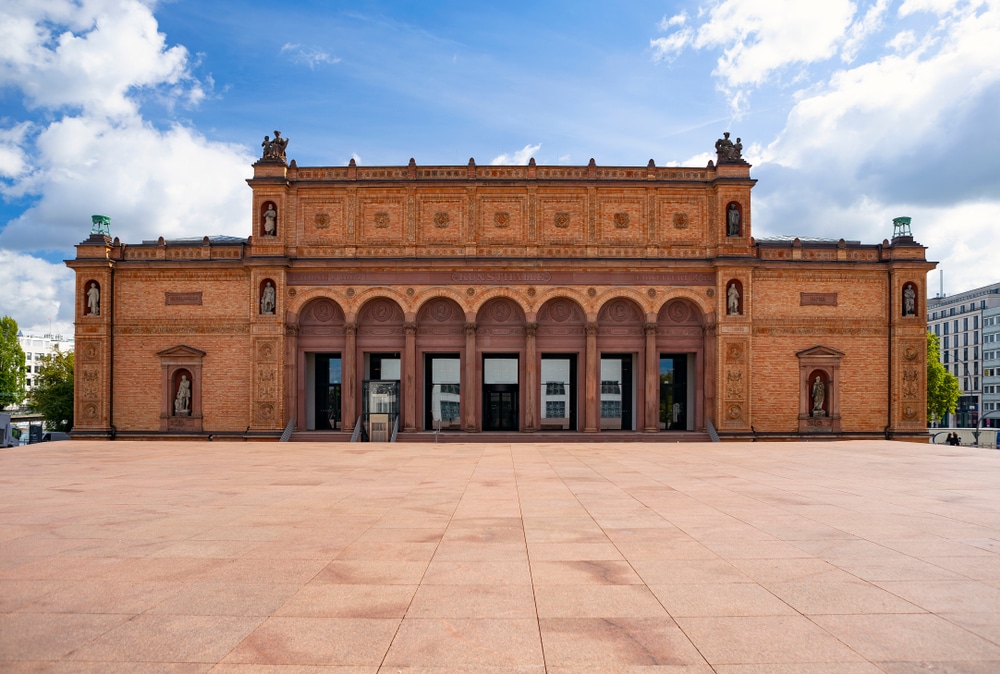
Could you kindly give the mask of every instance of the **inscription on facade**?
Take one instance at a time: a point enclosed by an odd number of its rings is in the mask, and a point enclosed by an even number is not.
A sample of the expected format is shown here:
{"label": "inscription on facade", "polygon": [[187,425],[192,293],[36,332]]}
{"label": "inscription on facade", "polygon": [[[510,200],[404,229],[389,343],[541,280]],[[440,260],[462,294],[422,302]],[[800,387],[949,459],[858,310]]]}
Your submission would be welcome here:
{"label": "inscription on facade", "polygon": [[837,293],[812,293],[802,292],[800,295],[800,306],[838,306],[838,298]]}
{"label": "inscription on facade", "polygon": [[165,292],[165,305],[202,305],[202,292]]}
{"label": "inscription on facade", "polygon": [[634,282],[638,284],[681,286],[696,286],[715,285],[716,280],[714,273],[683,273],[685,272],[671,273],[667,272],[665,273],[638,273],[634,275]]}

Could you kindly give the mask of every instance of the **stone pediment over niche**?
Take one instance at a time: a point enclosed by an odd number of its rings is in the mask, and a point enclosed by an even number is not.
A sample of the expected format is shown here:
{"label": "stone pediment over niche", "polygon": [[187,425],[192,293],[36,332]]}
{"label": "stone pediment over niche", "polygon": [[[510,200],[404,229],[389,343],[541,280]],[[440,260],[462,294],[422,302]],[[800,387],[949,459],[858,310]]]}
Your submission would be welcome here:
{"label": "stone pediment over niche", "polygon": [[157,355],[161,357],[185,357],[200,358],[204,356],[205,352],[195,348],[184,345],[178,345],[158,352]]}
{"label": "stone pediment over niche", "polygon": [[815,357],[822,358],[842,358],[845,354],[835,349],[820,345],[818,345],[796,353],[797,357],[802,358],[811,358]]}

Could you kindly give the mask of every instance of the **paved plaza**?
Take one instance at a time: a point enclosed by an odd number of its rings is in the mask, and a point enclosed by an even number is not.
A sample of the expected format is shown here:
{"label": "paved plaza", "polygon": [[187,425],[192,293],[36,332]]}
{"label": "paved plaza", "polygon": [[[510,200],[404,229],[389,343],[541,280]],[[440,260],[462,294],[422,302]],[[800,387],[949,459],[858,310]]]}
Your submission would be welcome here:
{"label": "paved plaza", "polygon": [[885,442],[700,444],[389,444],[113,442],[74,441],[0,450],[0,672],[424,673],[457,672],[823,674],[1000,672],[1000,454],[995,450]]}

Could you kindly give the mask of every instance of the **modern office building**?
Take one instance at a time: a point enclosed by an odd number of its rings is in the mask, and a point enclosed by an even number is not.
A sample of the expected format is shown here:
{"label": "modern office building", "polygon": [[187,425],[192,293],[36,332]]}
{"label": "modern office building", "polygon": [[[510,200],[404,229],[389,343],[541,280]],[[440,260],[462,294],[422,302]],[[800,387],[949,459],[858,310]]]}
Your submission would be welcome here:
{"label": "modern office building", "polygon": [[[988,413],[995,413],[1000,412],[1000,303],[997,306],[984,310],[982,319],[983,327],[983,412]],[[992,427],[1000,427],[1000,420],[987,420],[988,425]]]}
{"label": "modern office building", "polygon": [[56,334],[27,334],[18,331],[18,341],[25,355],[26,377],[26,389],[29,393],[34,386],[37,375],[40,373],[43,357],[53,354],[57,350],[66,353],[74,350],[74,338]]}
{"label": "modern office building", "polygon": [[934,266],[910,234],[908,217],[881,243],[791,237],[754,239],[750,166],[728,133],[716,142],[717,159],[702,167],[618,166],[509,166],[449,165],[302,167],[285,159],[285,138],[267,139],[249,184],[253,193],[245,238],[217,237],[125,243],[113,238],[101,218],[69,264],[77,277],[75,437],[153,437],[276,438],[287,428],[300,437],[390,439],[394,429],[414,440],[434,430],[467,440],[562,432],[582,438],[638,439],[716,431],[724,439],[828,437],[926,438],[926,274]]}
{"label": "modern office building", "polygon": [[[927,305],[928,328],[941,339],[941,361],[949,372],[958,377],[961,392],[955,415],[946,415],[942,423],[943,427],[974,427],[978,423],[984,401],[985,367],[984,354],[986,350],[985,333],[985,312],[1000,307],[1000,282],[948,296],[941,296],[929,299]],[[991,341],[991,354],[1000,348],[1000,344]]]}

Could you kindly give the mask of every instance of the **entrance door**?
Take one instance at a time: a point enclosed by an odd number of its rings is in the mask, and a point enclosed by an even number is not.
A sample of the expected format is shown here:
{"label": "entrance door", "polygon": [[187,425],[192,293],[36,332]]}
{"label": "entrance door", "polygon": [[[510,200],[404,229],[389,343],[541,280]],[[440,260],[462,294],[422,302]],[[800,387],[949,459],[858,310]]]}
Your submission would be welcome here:
{"label": "entrance door", "polygon": [[601,430],[633,430],[633,354],[603,354],[600,365],[601,377]]}
{"label": "entrance door", "polygon": [[460,398],[461,360],[459,354],[425,354],[424,377],[425,381],[424,402],[424,428],[428,430],[433,429],[459,429],[461,424],[460,413]]}
{"label": "entrance door", "polygon": [[541,389],[540,393],[541,409],[541,430],[577,430],[576,408],[577,404],[577,354],[542,354],[541,359]]}
{"label": "entrance door", "polygon": [[489,385],[485,394],[484,431],[518,431],[518,392],[516,386],[504,385]]}
{"label": "entrance door", "polygon": [[315,430],[341,430],[341,359],[339,354],[330,354],[320,353],[315,355],[315,421]]}
{"label": "entrance door", "polygon": [[660,364],[659,421],[661,430],[689,430],[688,369],[688,354],[660,354]]}
{"label": "entrance door", "polygon": [[518,356],[483,356],[483,431],[519,431],[519,419]]}

